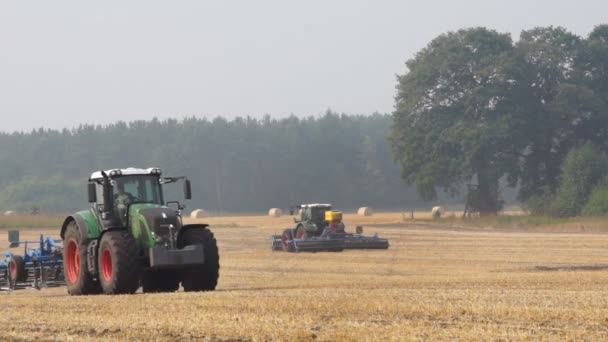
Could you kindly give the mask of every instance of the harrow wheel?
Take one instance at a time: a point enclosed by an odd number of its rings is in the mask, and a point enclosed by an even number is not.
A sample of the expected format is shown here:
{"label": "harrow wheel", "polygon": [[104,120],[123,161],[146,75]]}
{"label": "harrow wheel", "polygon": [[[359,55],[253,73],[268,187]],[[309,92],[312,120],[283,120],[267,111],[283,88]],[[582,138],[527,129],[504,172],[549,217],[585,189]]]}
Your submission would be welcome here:
{"label": "harrow wheel", "polygon": [[139,287],[139,282],[140,268],[138,255],[138,251],[135,240],[129,231],[124,230],[108,231],[101,237],[98,256],[99,274],[99,281],[104,294],[127,294],[134,293]]}
{"label": "harrow wheel", "polygon": [[13,286],[19,282],[25,282],[27,279],[27,271],[25,268],[25,263],[23,257],[17,255],[13,255],[9,263],[9,277],[11,285]]}
{"label": "harrow wheel", "polygon": [[87,246],[80,235],[76,222],[73,221],[68,224],[64,237],[64,248],[63,253],[65,280],[69,295],[81,295],[96,294],[100,293],[99,283],[93,279],[92,275],[88,271],[86,262],[87,254]]}
{"label": "harrow wheel", "polygon": [[192,228],[187,230],[182,231],[178,239],[178,247],[181,248],[188,245],[202,244],[204,249],[204,264],[187,268],[182,271],[182,285],[185,292],[196,291],[212,291],[216,288],[219,276],[219,254],[216,240],[213,233],[208,228]]}

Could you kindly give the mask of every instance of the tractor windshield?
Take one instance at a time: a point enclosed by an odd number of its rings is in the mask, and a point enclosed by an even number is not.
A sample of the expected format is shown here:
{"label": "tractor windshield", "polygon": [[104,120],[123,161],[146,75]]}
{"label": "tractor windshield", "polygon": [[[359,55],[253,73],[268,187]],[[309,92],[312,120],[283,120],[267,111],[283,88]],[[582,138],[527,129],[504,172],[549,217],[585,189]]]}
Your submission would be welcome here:
{"label": "tractor windshield", "polygon": [[163,204],[163,200],[161,187],[158,176],[148,175],[135,175],[133,176],[124,176],[113,179],[114,183],[114,198],[116,202],[141,203],[146,203]]}

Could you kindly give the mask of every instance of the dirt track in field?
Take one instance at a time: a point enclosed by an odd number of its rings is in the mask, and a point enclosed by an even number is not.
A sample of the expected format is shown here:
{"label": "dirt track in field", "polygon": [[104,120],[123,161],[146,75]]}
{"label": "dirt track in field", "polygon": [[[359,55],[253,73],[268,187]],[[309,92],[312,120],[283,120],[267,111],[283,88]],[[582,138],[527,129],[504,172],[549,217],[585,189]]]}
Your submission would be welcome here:
{"label": "dirt track in field", "polygon": [[[389,251],[346,251],[342,253],[287,254],[269,251],[269,236],[291,225],[291,218],[247,217],[224,217],[201,220],[211,224],[219,243],[221,258],[220,280],[217,291],[209,293],[136,294],[129,296],[69,297],[64,288],[0,293],[1,317],[0,340],[62,340],[71,341],[94,340],[214,340],[223,341],[256,340],[483,340],[543,339],[552,340],[577,339],[602,340],[608,338],[608,234],[526,232],[485,228],[447,227],[435,222],[402,223],[402,214],[379,214],[371,217],[345,216],[347,228],[352,231],[355,225],[364,224],[367,236],[376,233],[391,240]],[[38,230],[22,231],[22,238],[37,238]],[[5,250],[4,232],[0,232],[0,250]],[[58,236],[58,230],[42,230]]]}

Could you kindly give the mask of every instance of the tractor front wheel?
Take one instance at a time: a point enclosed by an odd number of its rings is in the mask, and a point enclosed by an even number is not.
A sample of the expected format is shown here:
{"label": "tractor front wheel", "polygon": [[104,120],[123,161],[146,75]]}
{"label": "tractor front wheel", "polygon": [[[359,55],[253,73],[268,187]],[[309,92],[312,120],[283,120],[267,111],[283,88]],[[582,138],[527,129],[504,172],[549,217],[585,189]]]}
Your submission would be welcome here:
{"label": "tractor front wheel", "polygon": [[140,268],[136,242],[130,232],[125,230],[108,231],[102,236],[99,248],[98,260],[99,272],[99,278],[102,290],[106,294],[130,294],[135,292],[139,287],[139,273]]}
{"label": "tractor front wheel", "polygon": [[76,223],[73,221],[68,224],[64,237],[64,246],[63,255],[65,280],[69,295],[83,295],[96,294],[100,293],[99,282],[95,281],[92,276],[88,271],[86,262],[87,256],[87,246],[80,234]]}
{"label": "tractor front wheel", "polygon": [[206,228],[192,228],[182,232],[179,237],[178,246],[182,248],[188,245],[203,245],[204,251],[204,264],[187,268],[182,271],[182,285],[185,292],[196,291],[214,291],[217,285],[219,274],[219,254],[216,240],[212,232]]}
{"label": "tractor front wheel", "polygon": [[19,255],[13,255],[9,263],[9,274],[10,284],[13,286],[19,282],[25,282],[27,279],[27,272],[25,268],[25,262],[23,258]]}

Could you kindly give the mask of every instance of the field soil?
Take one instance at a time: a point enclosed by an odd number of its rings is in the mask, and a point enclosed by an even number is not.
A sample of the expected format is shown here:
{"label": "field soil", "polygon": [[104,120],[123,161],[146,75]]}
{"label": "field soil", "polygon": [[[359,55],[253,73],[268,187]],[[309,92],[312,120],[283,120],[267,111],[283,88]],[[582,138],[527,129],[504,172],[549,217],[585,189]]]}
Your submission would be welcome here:
{"label": "field soil", "polygon": [[[292,217],[238,216],[200,219],[210,225],[218,240],[221,264],[219,285],[216,291],[204,293],[137,294],[133,295],[70,297],[65,288],[0,292],[0,341],[94,341],[98,340],[251,341],[281,340],[316,341],[364,340],[371,341],[440,340],[608,340],[608,236],[601,228],[590,232],[552,232],[550,227],[532,231],[514,228],[480,227],[444,223],[440,220],[411,221],[399,213],[381,213],[370,217],[345,215],[347,230],[354,231],[355,225],[363,225],[366,235],[377,234],[390,240],[390,249],[383,251],[345,251],[341,253],[285,253],[270,251],[270,236],[293,224]],[[22,238],[37,238],[40,233],[59,235],[57,228],[22,231]],[[1,231],[0,251],[7,250],[5,231]]]}

